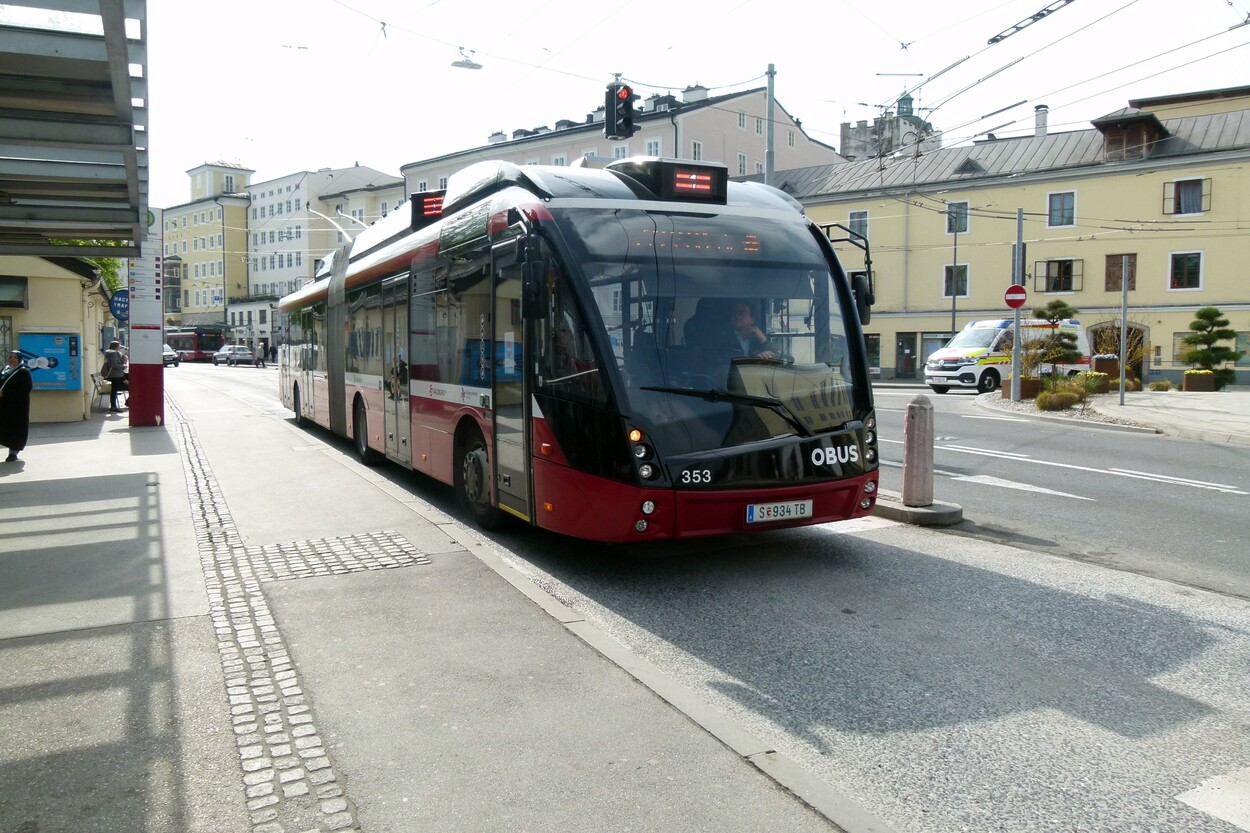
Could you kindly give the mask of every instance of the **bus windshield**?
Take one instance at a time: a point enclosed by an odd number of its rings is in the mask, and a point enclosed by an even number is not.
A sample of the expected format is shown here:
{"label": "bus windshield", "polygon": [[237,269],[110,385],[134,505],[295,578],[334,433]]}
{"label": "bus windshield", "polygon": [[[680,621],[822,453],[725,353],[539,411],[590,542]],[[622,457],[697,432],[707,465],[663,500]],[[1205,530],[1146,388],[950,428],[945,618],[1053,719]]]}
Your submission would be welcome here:
{"label": "bus windshield", "polygon": [[571,227],[563,237],[574,248],[569,259],[589,288],[590,302],[601,321],[619,387],[617,400],[622,410],[649,432],[665,453],[692,453],[797,435],[810,436],[843,429],[853,416],[853,384],[847,352],[851,349],[842,302],[824,254],[804,223],[720,214],[712,223],[700,215],[572,209],[555,214],[557,224]]}

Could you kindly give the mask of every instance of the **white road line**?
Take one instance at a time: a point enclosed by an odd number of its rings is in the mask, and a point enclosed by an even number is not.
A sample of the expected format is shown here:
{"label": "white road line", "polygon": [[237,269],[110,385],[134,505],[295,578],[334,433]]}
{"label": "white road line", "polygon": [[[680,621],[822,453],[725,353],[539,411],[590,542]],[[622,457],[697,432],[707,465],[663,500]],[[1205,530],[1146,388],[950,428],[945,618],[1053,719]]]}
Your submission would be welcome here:
{"label": "white road line", "polygon": [[1020,483],[986,475],[976,475],[974,476],[956,476],[952,479],[997,487],[1006,488],[1064,497],[1092,502],[1096,502],[1094,499],[1048,489],[1028,484]]}
{"label": "white road line", "polygon": [[1031,420],[1020,418],[989,416],[963,415],[963,418],[968,419],[976,419],[1000,421],[1015,422],[1030,422]]}
{"label": "white road line", "polygon": [[1223,776],[1219,776],[1205,781],[1198,786],[1176,796],[1177,800],[1228,823],[1244,831],[1250,831],[1250,767]]}
{"label": "white road line", "polygon": [[[977,455],[1018,462],[1127,478],[1144,480],[1172,485],[1178,485],[1236,495],[1250,495],[1250,493],[1228,484],[1219,484],[1173,477],[1168,475],[1155,474],[1122,469],[1106,469],[1035,459],[1025,455],[1008,452],[990,451],[955,445],[935,445],[933,450]],[[903,444],[903,441],[880,438],[878,442]]]}

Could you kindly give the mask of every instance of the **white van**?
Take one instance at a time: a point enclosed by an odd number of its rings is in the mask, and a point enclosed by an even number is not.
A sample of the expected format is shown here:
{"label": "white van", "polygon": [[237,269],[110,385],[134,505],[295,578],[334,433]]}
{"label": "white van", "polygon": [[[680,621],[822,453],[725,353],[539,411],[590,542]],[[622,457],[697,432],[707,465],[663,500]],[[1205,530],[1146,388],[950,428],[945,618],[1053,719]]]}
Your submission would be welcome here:
{"label": "white van", "polygon": [[[925,363],[925,381],[936,393],[943,394],[953,387],[974,388],[981,392],[993,391],[1010,376],[1011,365],[1013,318],[972,321],[943,347],[930,355]],[[1084,328],[1076,318],[1059,321],[1059,329],[1075,334],[1081,356],[1076,364],[1059,364],[1056,371],[1069,376],[1089,369],[1090,355],[1088,339]],[[1053,329],[1049,321],[1031,319],[1020,321],[1026,342],[1043,338]],[[1046,365],[1038,369],[1040,373],[1051,373],[1051,365]]]}

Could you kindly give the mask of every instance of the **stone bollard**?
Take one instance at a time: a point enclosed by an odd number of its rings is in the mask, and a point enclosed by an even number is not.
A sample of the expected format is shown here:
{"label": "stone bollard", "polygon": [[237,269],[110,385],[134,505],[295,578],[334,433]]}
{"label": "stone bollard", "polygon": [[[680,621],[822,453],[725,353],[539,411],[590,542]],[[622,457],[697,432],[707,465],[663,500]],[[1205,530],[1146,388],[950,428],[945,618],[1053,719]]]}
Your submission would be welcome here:
{"label": "stone bollard", "polygon": [[922,394],[915,397],[908,406],[904,423],[904,455],[901,499],[905,507],[925,507],[933,504],[933,462],[934,428],[933,407],[928,397]]}

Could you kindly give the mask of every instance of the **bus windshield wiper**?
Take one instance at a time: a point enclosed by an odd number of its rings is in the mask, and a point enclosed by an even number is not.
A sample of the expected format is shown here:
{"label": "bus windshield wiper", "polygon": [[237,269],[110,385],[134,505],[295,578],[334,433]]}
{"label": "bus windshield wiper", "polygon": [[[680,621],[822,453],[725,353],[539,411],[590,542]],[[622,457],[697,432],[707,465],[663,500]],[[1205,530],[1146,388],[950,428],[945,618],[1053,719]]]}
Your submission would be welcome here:
{"label": "bus windshield wiper", "polygon": [[767,408],[778,415],[794,428],[799,435],[807,437],[813,436],[812,432],[790,413],[779,398],[732,392],[725,389],[700,389],[680,387],[650,386],[641,386],[640,390],[660,392],[699,398],[712,403],[723,402]]}

